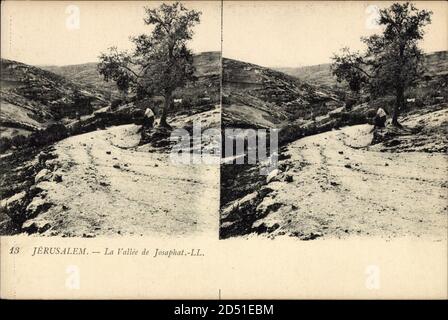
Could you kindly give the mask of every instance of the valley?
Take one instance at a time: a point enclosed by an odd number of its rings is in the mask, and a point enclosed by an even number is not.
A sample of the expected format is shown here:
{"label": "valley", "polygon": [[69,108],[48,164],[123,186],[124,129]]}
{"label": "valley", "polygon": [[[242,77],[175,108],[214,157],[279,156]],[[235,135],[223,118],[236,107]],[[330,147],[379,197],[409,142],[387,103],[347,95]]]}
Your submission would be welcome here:
{"label": "valley", "polygon": [[262,236],[270,238],[293,237],[303,240],[358,237],[377,237],[384,238],[411,237],[426,238],[438,241],[446,240],[448,205],[446,177],[448,173],[447,139],[448,133],[447,75],[448,59],[446,52],[437,52],[426,57],[427,73],[415,90],[409,92],[409,102],[400,120],[404,129],[397,129],[389,125],[382,129],[373,129],[372,120],[378,107],[387,108],[390,102],[388,97],[370,101],[363,97],[355,105],[348,107],[327,65],[294,70],[284,69],[289,75],[252,64],[224,59],[224,72],[223,127],[266,128],[279,128],[279,166],[267,176],[260,175],[260,165],[246,165],[226,164],[221,166],[221,238],[238,237],[248,238]]}
{"label": "valley", "polygon": [[[57,73],[9,60],[2,60],[2,119],[1,126],[2,134],[0,198],[0,235],[33,234],[44,236],[83,237],[112,236],[203,236],[217,233],[219,204],[219,165],[173,164],[170,158],[170,131],[159,128],[141,130],[144,109],[151,107],[158,115],[160,104],[157,100],[116,99],[115,93],[110,94],[96,71],[95,64],[47,68]],[[184,103],[175,105],[168,118],[173,127],[190,129],[193,122],[200,122],[203,129],[220,128],[219,90],[219,65],[220,57],[219,52],[207,52],[194,57],[196,81],[176,92],[176,98]]]}

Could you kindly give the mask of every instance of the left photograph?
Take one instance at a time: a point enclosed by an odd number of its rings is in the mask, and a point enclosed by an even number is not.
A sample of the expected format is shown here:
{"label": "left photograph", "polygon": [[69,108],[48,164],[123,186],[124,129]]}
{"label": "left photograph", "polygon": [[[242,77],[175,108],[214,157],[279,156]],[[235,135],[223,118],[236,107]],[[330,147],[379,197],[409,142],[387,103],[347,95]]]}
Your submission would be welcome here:
{"label": "left photograph", "polygon": [[221,3],[212,1],[165,2],[139,1],[40,2],[2,1],[1,32],[0,193],[0,235],[28,234],[42,236],[76,237],[127,236],[181,237],[218,235],[219,205],[220,87]]}

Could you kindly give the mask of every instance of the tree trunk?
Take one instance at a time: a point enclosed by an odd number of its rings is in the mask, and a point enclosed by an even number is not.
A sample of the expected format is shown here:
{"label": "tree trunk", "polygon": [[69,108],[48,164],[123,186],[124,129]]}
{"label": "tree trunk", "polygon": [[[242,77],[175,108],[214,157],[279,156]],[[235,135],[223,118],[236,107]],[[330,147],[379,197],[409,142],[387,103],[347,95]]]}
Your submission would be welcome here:
{"label": "tree trunk", "polygon": [[392,118],[392,124],[397,127],[402,127],[400,123],[398,121],[399,112],[403,109],[404,103],[404,92],[403,88],[399,87],[396,91],[396,101],[394,107]]}
{"label": "tree trunk", "polygon": [[401,124],[399,124],[398,120],[399,112],[403,110],[404,104],[404,94],[403,79],[402,75],[403,69],[403,61],[405,45],[406,44],[402,43],[400,44],[399,53],[399,65],[400,67],[398,79],[398,85],[396,88],[396,100],[393,112],[392,123],[395,126],[401,128]]}
{"label": "tree trunk", "polygon": [[167,122],[166,120],[168,112],[171,106],[171,93],[164,96],[164,105],[160,121],[159,126],[162,127],[166,128],[171,129],[171,127]]}

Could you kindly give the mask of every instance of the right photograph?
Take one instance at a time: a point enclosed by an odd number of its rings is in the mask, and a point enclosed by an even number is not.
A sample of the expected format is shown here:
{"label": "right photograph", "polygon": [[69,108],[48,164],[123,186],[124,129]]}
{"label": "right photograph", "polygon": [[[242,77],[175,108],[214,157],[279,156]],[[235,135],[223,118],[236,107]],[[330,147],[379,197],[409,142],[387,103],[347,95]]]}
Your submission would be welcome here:
{"label": "right photograph", "polygon": [[447,239],[448,187],[446,180],[448,173],[448,34],[448,3],[443,1],[387,2],[225,2],[223,6],[222,79],[222,114],[223,156],[221,168],[220,219],[220,239],[238,238],[294,238],[301,240],[371,238],[419,238],[441,241]]}

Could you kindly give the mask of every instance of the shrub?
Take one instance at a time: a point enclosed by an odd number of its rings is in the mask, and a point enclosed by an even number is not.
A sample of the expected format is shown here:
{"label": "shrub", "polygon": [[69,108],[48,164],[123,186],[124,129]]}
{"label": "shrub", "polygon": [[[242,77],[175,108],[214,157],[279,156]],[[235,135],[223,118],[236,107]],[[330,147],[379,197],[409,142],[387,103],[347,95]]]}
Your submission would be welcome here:
{"label": "shrub", "polygon": [[11,140],[11,145],[16,147],[20,147],[26,143],[27,139],[25,136],[21,135],[16,135],[18,136],[14,136]]}
{"label": "shrub", "polygon": [[9,138],[5,137],[0,137],[0,152],[3,152],[7,150],[12,146],[11,141]]}
{"label": "shrub", "polygon": [[111,109],[115,109],[119,107],[124,102],[123,99],[114,99],[111,103]]}

